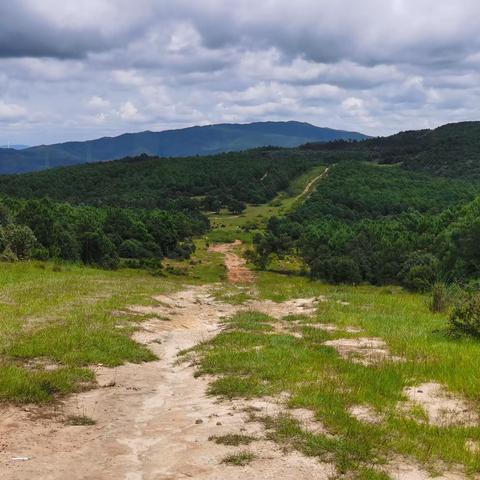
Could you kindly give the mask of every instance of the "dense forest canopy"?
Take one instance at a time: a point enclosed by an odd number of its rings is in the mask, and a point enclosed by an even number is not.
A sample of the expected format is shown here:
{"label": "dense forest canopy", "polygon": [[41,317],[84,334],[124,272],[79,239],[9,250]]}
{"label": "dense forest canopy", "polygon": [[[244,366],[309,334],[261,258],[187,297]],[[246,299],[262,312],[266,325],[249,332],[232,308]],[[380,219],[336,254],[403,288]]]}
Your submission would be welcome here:
{"label": "dense forest canopy", "polygon": [[202,158],[198,157],[171,159],[143,156],[111,162],[56,169],[30,174],[0,177],[0,192],[4,197],[1,206],[4,212],[3,219],[0,223],[0,252],[5,260],[19,258],[56,258],[114,267],[123,259],[130,266],[158,265],[163,256],[186,258],[193,249],[192,238],[207,232],[209,221],[203,212],[226,208],[235,213],[243,212],[246,203],[266,203],[289,186],[291,180],[311,168],[329,155],[298,151],[292,154],[273,148],[264,148],[242,153],[228,154]]}
{"label": "dense forest canopy", "polygon": [[204,157],[194,157],[170,159],[144,156],[109,162],[54,169],[22,175],[0,176],[0,192],[6,195],[23,198],[41,198],[46,196],[54,200],[86,205],[148,208],[176,209],[187,203],[204,208],[198,198],[206,199],[206,211],[214,205],[228,208],[232,203],[243,202],[258,204],[268,202],[280,191],[287,188],[291,180],[333,154],[265,148],[243,152]]}
{"label": "dense forest canopy", "polygon": [[109,268],[118,266],[120,258],[128,260],[126,264],[133,267],[148,266],[156,268],[160,265],[159,260],[165,256],[185,258],[190,254],[193,248],[189,239],[206,231],[209,225],[205,217],[183,212],[169,212],[158,210],[152,210],[87,207],[75,207],[65,203],[55,203],[48,199],[34,200],[18,200],[10,198],[3,198],[0,204],[0,245],[1,259],[10,261],[30,258],[45,259],[52,258],[71,261],[77,261]]}
{"label": "dense forest canopy", "polygon": [[478,183],[430,176],[407,171],[398,166],[382,166],[357,162],[346,162],[331,167],[328,175],[309,199],[294,212],[282,219],[271,218],[266,233],[256,237],[256,261],[264,266],[273,254],[278,255],[294,252],[303,258],[312,276],[336,283],[350,283],[369,282],[375,284],[402,284],[412,289],[425,290],[439,279],[463,282],[480,276],[480,250],[475,246],[480,244],[480,200],[475,198],[479,190]]}

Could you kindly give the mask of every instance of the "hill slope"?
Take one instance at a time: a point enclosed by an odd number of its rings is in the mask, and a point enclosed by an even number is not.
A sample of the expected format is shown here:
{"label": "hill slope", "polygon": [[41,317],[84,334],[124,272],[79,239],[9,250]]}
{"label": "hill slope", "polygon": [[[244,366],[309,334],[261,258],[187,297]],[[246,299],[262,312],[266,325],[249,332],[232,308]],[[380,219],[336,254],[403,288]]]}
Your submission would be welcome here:
{"label": "hill slope", "polygon": [[70,142],[59,144],[33,147],[20,151],[12,149],[0,149],[0,174],[17,173],[41,170],[52,167],[111,160],[144,153],[161,157],[207,155],[224,152],[244,150],[264,146],[293,147],[310,142],[326,142],[336,140],[359,140],[367,138],[364,134],[317,127],[308,123],[293,122],[262,122],[247,124],[223,124],[157,132],[145,132],[126,134],[114,138],[106,137],[86,142]]}
{"label": "hill slope", "polygon": [[190,199],[197,203],[206,195],[217,205],[228,206],[232,200],[251,203],[264,203],[270,200],[281,190],[286,189],[292,179],[313,167],[327,155],[301,151],[297,149],[290,150],[263,148],[244,152],[237,152],[201,157],[186,157],[171,159],[152,157],[145,155],[113,161],[58,168],[18,175],[0,176],[0,193],[19,198],[41,198],[46,196],[57,201],[103,206],[154,208],[172,208],[171,203]]}
{"label": "hill slope", "polygon": [[361,151],[367,153],[370,159],[378,163],[389,164],[401,163],[405,169],[436,175],[448,177],[480,177],[480,122],[463,122],[444,125],[432,130],[405,131],[388,137],[374,138],[359,143],[343,142],[336,142],[329,144],[317,144],[307,145],[303,148],[315,150],[340,150],[356,152]]}

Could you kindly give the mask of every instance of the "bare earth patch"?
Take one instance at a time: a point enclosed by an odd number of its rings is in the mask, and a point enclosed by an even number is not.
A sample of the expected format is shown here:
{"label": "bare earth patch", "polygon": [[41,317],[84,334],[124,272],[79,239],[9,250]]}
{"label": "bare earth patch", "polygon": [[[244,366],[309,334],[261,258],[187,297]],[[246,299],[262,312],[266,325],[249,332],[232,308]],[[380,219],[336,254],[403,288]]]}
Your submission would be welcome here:
{"label": "bare earth patch", "polygon": [[287,411],[286,414],[292,417],[298,421],[303,430],[310,433],[318,435],[328,435],[328,432],[325,426],[321,422],[316,419],[314,412],[308,409],[302,408],[295,408]]}
{"label": "bare earth patch", "polygon": [[382,423],[383,419],[374,408],[368,405],[353,405],[348,410],[351,416],[355,417],[359,421],[365,423],[374,424],[378,424]]}
{"label": "bare earth patch", "polygon": [[236,247],[242,246],[242,241],[237,240],[232,243],[227,243],[210,246],[208,250],[212,252],[220,253],[225,255],[225,265],[227,269],[228,280],[232,283],[253,283],[255,280],[255,275],[246,265],[246,260],[234,252]]}
{"label": "bare earth patch", "polygon": [[393,356],[390,352],[384,340],[378,338],[363,337],[359,338],[330,340],[323,343],[326,345],[335,348],[342,358],[367,366],[383,361],[403,361],[403,357]]}
{"label": "bare earth patch", "polygon": [[432,475],[413,462],[403,458],[398,458],[398,459],[390,463],[386,469],[386,471],[393,480],[464,480],[468,478],[462,471],[452,471],[439,475]]}
{"label": "bare earth patch", "polygon": [[413,387],[408,387],[403,391],[409,400],[400,404],[401,410],[408,412],[413,406],[417,405],[421,406],[427,415],[428,421],[431,425],[442,426],[460,425],[467,426],[475,426],[479,424],[479,416],[477,412],[473,410],[471,405],[463,399],[459,398],[445,389],[441,384],[432,382]]}
{"label": "bare earth patch", "polygon": [[317,298],[306,298],[304,299],[294,299],[279,303],[268,300],[261,301],[253,300],[246,303],[245,306],[250,309],[255,311],[259,311],[280,320],[283,317],[291,315],[306,315],[310,316],[316,313],[318,302],[322,301]]}

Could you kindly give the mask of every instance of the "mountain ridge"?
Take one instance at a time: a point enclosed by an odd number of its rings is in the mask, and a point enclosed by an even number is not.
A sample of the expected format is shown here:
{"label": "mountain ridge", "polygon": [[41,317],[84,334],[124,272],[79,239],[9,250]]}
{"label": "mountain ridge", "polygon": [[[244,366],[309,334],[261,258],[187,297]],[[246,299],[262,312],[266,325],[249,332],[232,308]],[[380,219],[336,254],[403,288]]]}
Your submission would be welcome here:
{"label": "mountain ridge", "polygon": [[113,137],[106,137],[85,141],[75,141],[30,147],[24,150],[0,149],[0,174],[22,173],[41,170],[53,167],[105,161],[144,154],[165,157],[203,156],[232,151],[238,151],[267,146],[284,147],[295,147],[310,142],[327,142],[337,140],[363,140],[370,137],[360,133],[315,126],[308,123],[295,121],[277,122],[268,121],[243,124],[235,124],[225,123],[156,132],[148,130],[135,133],[126,133]]}

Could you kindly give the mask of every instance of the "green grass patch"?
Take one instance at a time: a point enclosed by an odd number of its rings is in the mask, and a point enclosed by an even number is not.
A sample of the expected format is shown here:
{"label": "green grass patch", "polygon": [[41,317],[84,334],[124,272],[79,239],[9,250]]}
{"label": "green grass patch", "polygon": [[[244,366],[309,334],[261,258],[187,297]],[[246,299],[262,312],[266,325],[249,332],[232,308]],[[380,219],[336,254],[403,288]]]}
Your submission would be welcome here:
{"label": "green grass patch", "polygon": [[53,371],[30,371],[24,368],[18,366],[6,364],[0,365],[0,401],[11,401],[19,403],[42,403],[52,400],[54,396],[68,393],[80,390],[94,381],[94,375],[90,370],[77,368],[63,368]]}
{"label": "green grass patch", "polygon": [[[287,447],[292,446],[305,453],[336,464],[339,472],[354,474],[355,478],[378,479],[386,478],[380,467],[397,455],[412,457],[426,468],[463,464],[467,473],[480,472],[480,457],[467,449],[466,442],[480,440],[480,428],[462,426],[436,427],[425,422],[424,411],[408,414],[398,408],[398,403],[404,400],[403,388],[429,381],[439,382],[455,394],[467,398],[475,409],[480,410],[480,342],[470,339],[453,339],[438,333],[448,322],[446,315],[431,314],[425,296],[405,292],[398,288],[330,286],[304,278],[260,272],[258,280],[259,296],[281,302],[291,298],[324,296],[328,300],[319,304],[318,314],[309,319],[303,316],[294,316],[283,321],[297,321],[295,328],[302,332],[303,339],[286,334],[275,334],[269,329],[276,319],[254,312],[237,314],[230,319],[228,329],[206,344],[199,347],[201,360],[198,373],[215,375],[219,378],[210,385],[210,393],[230,398],[274,396],[286,391],[291,393],[289,407],[309,408],[325,426],[330,435],[315,435],[304,430],[295,419],[288,417],[268,419],[271,438]],[[384,362],[367,366],[343,360],[334,349],[323,344],[329,338],[367,336],[384,338],[392,354],[404,357],[404,362]],[[384,420],[379,423],[360,422],[348,412],[354,405],[368,405],[377,411]],[[330,323],[342,327],[353,326],[361,329],[362,333],[324,332],[301,323]]]}
{"label": "green grass patch", "polygon": [[222,461],[222,463],[235,466],[245,466],[252,462],[256,458],[254,454],[250,452],[245,451],[226,456]]}
{"label": "green grass patch", "polygon": [[[131,340],[130,336],[143,317],[129,314],[114,314],[133,304],[153,304],[152,295],[177,289],[179,280],[154,277],[146,272],[133,270],[107,271],[73,265],[62,265],[60,269],[53,263],[26,262],[11,264],[2,264],[0,271],[0,401],[23,403],[33,402],[38,403],[50,401],[57,396],[84,389],[94,381],[94,375],[87,367],[92,364],[111,366],[119,365],[127,361],[138,363],[156,358],[149,350]],[[43,364],[52,364],[58,368],[44,368]]]}
{"label": "green grass patch", "polygon": [[239,312],[233,316],[229,323],[229,327],[233,329],[237,329],[249,331],[273,331],[273,326],[268,322],[272,322],[272,318],[265,314],[259,312],[249,311],[245,311],[243,312]]}

